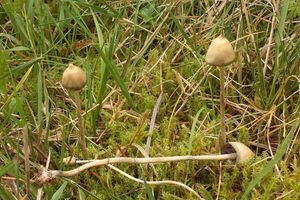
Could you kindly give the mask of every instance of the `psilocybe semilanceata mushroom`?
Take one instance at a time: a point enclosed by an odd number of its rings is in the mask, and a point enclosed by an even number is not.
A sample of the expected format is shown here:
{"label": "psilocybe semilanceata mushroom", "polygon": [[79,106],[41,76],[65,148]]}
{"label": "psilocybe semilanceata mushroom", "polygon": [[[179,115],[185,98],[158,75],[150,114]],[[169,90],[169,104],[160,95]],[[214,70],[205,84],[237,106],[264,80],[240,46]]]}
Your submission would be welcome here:
{"label": "psilocybe semilanceata mushroom", "polygon": [[77,113],[79,128],[79,141],[83,154],[84,157],[87,158],[86,140],[85,139],[83,121],[81,113],[81,109],[80,90],[85,86],[86,82],[86,76],[84,71],[80,68],[70,63],[67,68],[64,72],[62,78],[62,86],[69,90],[74,91]]}
{"label": "psilocybe semilanceata mushroom", "polygon": [[66,89],[73,90],[80,90],[85,86],[86,82],[86,76],[83,70],[80,68],[70,63],[67,68],[64,72],[62,78],[62,84]]}
{"label": "psilocybe semilanceata mushroom", "polygon": [[207,53],[205,59],[208,64],[219,67],[220,71],[220,106],[221,126],[219,138],[219,150],[225,143],[226,145],[226,137],[225,116],[225,111],[224,86],[225,78],[224,71],[224,67],[230,64],[234,61],[235,57],[235,53],[233,48],[229,41],[222,35],[220,35],[220,36],[214,39],[211,43],[207,51]]}
{"label": "psilocybe semilanceata mushroom", "polygon": [[207,51],[207,53],[205,59],[208,64],[215,66],[221,67],[226,66],[230,64],[234,61],[235,57],[235,53],[231,44],[223,35],[220,35],[220,36],[214,39],[211,43]]}
{"label": "psilocybe semilanceata mushroom", "polygon": [[208,160],[213,160],[217,161],[228,160],[232,160],[234,164],[243,164],[248,161],[252,159],[255,155],[247,146],[239,142],[229,142],[228,144],[224,145],[222,150],[222,154],[200,155],[173,156],[163,157],[117,157],[107,158],[99,160],[78,160],[74,157],[68,157],[64,159],[64,163],[72,165],[75,164],[81,164],[79,167],[68,171],[53,170],[47,171],[46,168],[40,168],[39,175],[36,176],[35,182],[40,185],[44,184],[48,182],[57,177],[69,177],[78,175],[84,171],[94,167],[98,167],[108,165],[122,163],[140,164],[159,163],[164,163],[173,162],[195,160],[193,161]]}

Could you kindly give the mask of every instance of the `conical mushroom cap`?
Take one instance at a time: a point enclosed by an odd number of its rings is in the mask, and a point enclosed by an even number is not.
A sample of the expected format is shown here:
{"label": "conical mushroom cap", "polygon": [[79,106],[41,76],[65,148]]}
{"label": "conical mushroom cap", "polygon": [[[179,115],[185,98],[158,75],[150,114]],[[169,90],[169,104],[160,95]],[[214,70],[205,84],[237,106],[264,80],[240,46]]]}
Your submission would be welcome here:
{"label": "conical mushroom cap", "polygon": [[228,40],[222,35],[220,35],[220,36],[214,39],[211,43],[207,51],[207,53],[205,59],[208,64],[215,66],[224,66],[228,65],[233,62],[235,58],[235,54],[232,46]]}
{"label": "conical mushroom cap", "polygon": [[222,154],[227,153],[236,153],[237,155],[236,159],[236,163],[243,163],[254,157],[255,155],[247,146],[242,143],[238,142],[229,142],[224,146],[222,150]]}
{"label": "conical mushroom cap", "polygon": [[86,83],[86,76],[83,70],[80,68],[71,63],[67,66],[69,67],[64,71],[62,78],[62,84],[66,89],[75,90],[81,90],[84,86]]}

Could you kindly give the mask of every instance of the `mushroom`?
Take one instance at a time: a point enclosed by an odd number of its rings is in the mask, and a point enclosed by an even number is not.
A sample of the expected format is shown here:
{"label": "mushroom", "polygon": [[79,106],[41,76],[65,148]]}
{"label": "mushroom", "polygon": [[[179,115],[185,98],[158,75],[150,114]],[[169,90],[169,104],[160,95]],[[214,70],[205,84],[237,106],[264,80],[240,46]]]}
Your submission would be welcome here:
{"label": "mushroom", "polygon": [[73,90],[77,91],[82,89],[85,86],[86,82],[86,76],[83,70],[80,68],[70,63],[67,68],[64,72],[62,78],[62,84],[66,89]]}
{"label": "mushroom", "polygon": [[247,146],[242,143],[238,142],[229,142],[223,146],[222,151],[221,149],[222,154],[225,154],[236,153],[236,157],[234,161],[234,163],[240,164],[245,162],[249,160],[255,156],[255,155]]}
{"label": "mushroom", "polygon": [[221,149],[226,143],[226,138],[225,117],[225,110],[224,89],[224,84],[225,80],[224,73],[224,66],[226,66],[230,64],[234,61],[235,57],[235,54],[232,46],[228,40],[222,35],[220,35],[220,36],[214,39],[211,43],[207,51],[207,53],[205,59],[208,64],[219,67],[220,71],[220,108],[221,122],[221,126],[219,138],[219,148]]}
{"label": "mushroom", "polygon": [[77,114],[79,126],[79,141],[85,160],[87,157],[87,153],[85,137],[84,133],[83,118],[82,120],[81,109],[80,90],[85,86],[86,82],[86,76],[83,70],[80,68],[70,63],[67,68],[64,72],[62,78],[62,86],[69,90],[74,91]]}
{"label": "mushroom", "polygon": [[235,164],[242,164],[254,157],[255,154],[245,145],[239,142],[230,142],[224,146],[224,151],[223,149],[224,154],[202,155],[173,156],[165,157],[148,157],[144,158],[126,157],[117,157],[109,158],[98,160],[78,160],[69,157],[64,160],[71,164],[83,164],[77,168],[68,171],[52,170],[48,171],[44,168],[40,168],[39,175],[36,176],[35,182],[40,185],[41,185],[52,180],[59,176],[60,177],[68,177],[75,176],[90,168],[103,166],[111,164],[124,163],[138,164],[161,163],[180,161],[197,160],[233,160]]}
{"label": "mushroom", "polygon": [[232,46],[228,40],[227,38],[226,38],[222,35],[220,35],[220,36],[214,39],[211,43],[207,51],[207,53],[205,59],[208,64],[215,66],[221,67],[226,66],[230,64],[234,61],[235,57],[235,54]]}

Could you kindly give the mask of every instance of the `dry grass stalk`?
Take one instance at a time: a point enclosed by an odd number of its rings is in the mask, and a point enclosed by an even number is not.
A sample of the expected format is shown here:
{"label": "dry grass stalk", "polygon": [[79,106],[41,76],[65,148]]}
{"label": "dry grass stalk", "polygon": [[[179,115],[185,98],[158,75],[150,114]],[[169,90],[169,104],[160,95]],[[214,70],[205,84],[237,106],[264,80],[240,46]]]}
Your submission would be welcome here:
{"label": "dry grass stalk", "polygon": [[30,173],[29,156],[29,146],[28,129],[26,125],[23,128],[23,146],[24,156],[25,166],[26,182],[26,192],[28,197],[30,197]]}

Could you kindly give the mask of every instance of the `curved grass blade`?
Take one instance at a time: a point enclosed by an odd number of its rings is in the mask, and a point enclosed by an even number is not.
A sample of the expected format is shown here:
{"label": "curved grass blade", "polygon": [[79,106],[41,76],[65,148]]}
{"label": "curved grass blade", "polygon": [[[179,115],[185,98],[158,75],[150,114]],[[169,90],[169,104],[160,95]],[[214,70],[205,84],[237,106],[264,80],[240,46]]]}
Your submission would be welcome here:
{"label": "curved grass blade", "polygon": [[5,78],[11,74],[17,75],[21,73],[21,72],[34,64],[43,59],[43,57],[38,57],[36,58],[35,58],[21,65],[10,70],[9,72],[5,73],[1,76],[0,75],[0,79],[1,81],[4,77]]}
{"label": "curved grass blade", "polygon": [[64,181],[64,182],[60,187],[53,195],[51,199],[52,200],[56,200],[61,199],[62,196],[65,188],[68,182],[66,181]]}
{"label": "curved grass blade", "polygon": [[[82,1],[76,1],[76,4],[78,4],[83,7],[87,7],[98,13],[101,13],[107,16],[112,17],[119,18],[120,14],[117,10],[112,7],[107,3],[105,1],[101,1],[106,5],[106,8],[103,8],[99,6],[94,5],[90,3],[86,3]],[[73,1],[67,0],[63,1],[64,2],[69,2],[73,3]]]}
{"label": "curved grass blade", "polygon": [[12,169],[13,169],[14,163],[11,161],[9,162],[3,166],[1,167],[0,168],[0,177],[4,175]]}
{"label": "curved grass blade", "polygon": [[252,180],[246,189],[242,197],[242,199],[247,199],[247,197],[250,193],[253,188],[268,174],[271,172],[276,164],[277,163],[281,160],[289,146],[291,141],[292,141],[293,137],[299,126],[300,122],[296,121],[298,122],[294,122],[292,128],[287,136],[283,141],[278,148],[274,157],[264,168],[260,174]]}
{"label": "curved grass blade", "polygon": [[15,200],[14,196],[9,192],[0,184],[0,199],[11,200]]}
{"label": "curved grass blade", "polygon": [[20,82],[18,84],[13,92],[7,99],[4,104],[0,107],[0,111],[6,106],[17,93],[23,86],[25,82],[28,78],[33,68],[33,67],[34,66],[30,67],[22,78]]}
{"label": "curved grass blade", "polygon": [[[130,106],[133,107],[134,104],[132,99],[127,88],[125,83],[122,79],[118,70],[115,64],[106,54],[103,50],[101,46],[98,49],[98,51],[106,66],[108,71],[112,76],[115,81],[120,88],[123,94],[126,98]],[[99,23],[94,13],[92,12],[94,22],[96,27],[97,33],[99,35],[101,34],[100,27]]]}
{"label": "curved grass blade", "polygon": [[202,107],[196,114],[195,118],[194,118],[190,134],[188,148],[188,155],[191,155],[192,148],[192,144],[195,133],[195,131],[198,119],[200,114],[202,113],[203,109]]}

